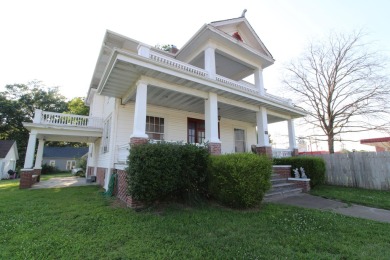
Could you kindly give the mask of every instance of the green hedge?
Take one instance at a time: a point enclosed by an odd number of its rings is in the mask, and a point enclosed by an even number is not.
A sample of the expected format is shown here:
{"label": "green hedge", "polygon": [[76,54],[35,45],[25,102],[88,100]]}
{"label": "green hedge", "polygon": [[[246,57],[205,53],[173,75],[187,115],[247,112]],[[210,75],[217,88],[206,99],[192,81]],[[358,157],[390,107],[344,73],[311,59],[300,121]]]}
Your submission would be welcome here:
{"label": "green hedge", "polygon": [[247,208],[254,207],[260,204],[266,191],[271,187],[270,178],[272,171],[272,161],[267,158],[248,153],[242,153],[240,154],[229,154],[216,156],[212,156],[209,165],[209,192],[215,199],[225,205],[236,208]]}
{"label": "green hedge", "polygon": [[273,159],[275,165],[289,165],[293,166],[291,170],[298,168],[303,167],[308,178],[310,178],[310,185],[312,188],[318,185],[324,184],[325,180],[325,163],[323,159],[319,157],[299,156],[298,157],[276,158]]}
{"label": "green hedge", "polygon": [[187,200],[197,199],[207,193],[207,168],[209,155],[207,150],[196,146],[188,144],[184,145],[168,143],[163,143],[151,144],[147,144],[132,146],[129,158],[129,166],[127,169],[129,180],[128,192],[135,199],[145,203],[151,203],[160,200],[165,200],[169,198],[182,198]]}

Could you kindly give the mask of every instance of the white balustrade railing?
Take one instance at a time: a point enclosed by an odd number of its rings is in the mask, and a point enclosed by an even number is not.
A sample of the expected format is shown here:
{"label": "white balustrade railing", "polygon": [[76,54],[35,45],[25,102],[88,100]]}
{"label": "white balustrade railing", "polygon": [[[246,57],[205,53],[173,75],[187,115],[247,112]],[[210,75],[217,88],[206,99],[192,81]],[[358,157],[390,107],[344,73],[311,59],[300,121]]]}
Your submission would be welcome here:
{"label": "white balustrade railing", "polygon": [[[200,76],[205,77],[209,77],[209,73],[205,70],[167,56],[154,51],[150,51],[150,59],[155,61],[175,68],[184,71]],[[239,90],[249,93],[253,95],[259,95],[259,90],[253,84],[243,81],[237,81],[224,77],[220,75],[216,75],[216,80],[222,83]],[[292,105],[291,100],[282,98],[265,92],[265,96],[269,99],[280,103]]]}
{"label": "white balustrade railing", "polygon": [[249,83],[239,82],[235,81],[225,77],[218,75],[216,75],[216,80],[220,82],[228,85],[235,88],[245,92],[251,93],[249,94],[259,95],[259,94],[258,90],[254,88],[254,84],[252,87]]}
{"label": "white balustrade railing", "polygon": [[287,99],[280,97],[267,93],[265,93],[265,97],[267,97],[267,98],[280,103],[287,104],[291,106],[293,106],[292,101],[291,99]]}
{"label": "white balustrade railing", "polygon": [[116,163],[125,164],[127,163],[127,160],[130,153],[130,146],[127,142],[126,144],[118,145],[116,151]]}
{"label": "white balustrade railing", "polygon": [[272,152],[273,158],[278,158],[291,157],[292,155],[292,150],[288,149],[282,149],[272,148]]}
{"label": "white balustrade railing", "polygon": [[33,122],[40,124],[52,125],[65,126],[73,126],[87,128],[103,128],[103,122],[102,118],[93,117],[78,115],[49,112],[36,109]]}
{"label": "white balustrade railing", "polygon": [[177,60],[158,53],[153,51],[150,51],[150,58],[153,60],[157,61],[157,62],[165,64],[180,70],[188,72],[204,77],[208,77],[208,72],[204,70],[186,63]]}

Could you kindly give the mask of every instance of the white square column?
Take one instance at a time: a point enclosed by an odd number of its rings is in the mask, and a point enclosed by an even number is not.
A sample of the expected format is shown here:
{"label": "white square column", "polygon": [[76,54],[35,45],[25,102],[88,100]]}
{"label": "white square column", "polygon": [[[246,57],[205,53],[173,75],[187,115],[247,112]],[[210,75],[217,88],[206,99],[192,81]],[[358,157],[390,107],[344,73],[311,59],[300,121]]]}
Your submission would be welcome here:
{"label": "white square column", "polygon": [[257,146],[260,147],[267,146],[271,145],[269,143],[268,126],[267,113],[266,108],[262,107],[261,106],[260,111],[256,112],[257,130],[258,138],[258,142]]}
{"label": "white square column", "polygon": [[270,145],[269,140],[268,127],[267,112],[266,108],[262,107],[256,113],[257,128],[258,142],[256,146],[256,153],[261,155],[265,155],[269,157],[270,158],[272,158],[272,149]]}
{"label": "white square column", "polygon": [[295,132],[294,119],[289,119],[288,122],[288,127],[289,145],[289,149],[292,150],[292,154],[293,156],[297,156],[298,154],[298,149],[296,141]]}
{"label": "white square column", "polygon": [[263,77],[262,70],[263,69],[259,68],[255,70],[254,75],[255,85],[258,91],[259,91],[259,95],[264,96],[265,94],[265,90],[263,81]]}
{"label": "white square column", "polygon": [[221,143],[218,136],[218,101],[217,94],[209,92],[209,97],[205,102],[205,134],[206,140],[209,144],[209,151],[213,154],[220,154],[221,152]]}
{"label": "white square column", "polygon": [[137,83],[136,98],[135,105],[134,120],[133,129],[133,133],[130,137],[131,139],[135,138],[144,139],[148,140],[148,136],[145,132],[146,126],[146,121],[147,99],[147,83],[140,81]]}
{"label": "white square column", "polygon": [[24,169],[32,169],[33,167],[34,157],[36,142],[37,135],[36,132],[30,132],[29,137],[27,148],[26,152],[24,165]]}
{"label": "white square column", "polygon": [[44,146],[45,141],[43,139],[39,139],[38,143],[38,147],[36,157],[34,169],[42,169],[43,152]]}
{"label": "white square column", "polygon": [[216,77],[216,71],[215,52],[215,48],[211,47],[209,47],[205,49],[204,56],[205,54],[204,60],[204,64],[205,68],[204,68],[208,73],[210,78],[215,79]]}

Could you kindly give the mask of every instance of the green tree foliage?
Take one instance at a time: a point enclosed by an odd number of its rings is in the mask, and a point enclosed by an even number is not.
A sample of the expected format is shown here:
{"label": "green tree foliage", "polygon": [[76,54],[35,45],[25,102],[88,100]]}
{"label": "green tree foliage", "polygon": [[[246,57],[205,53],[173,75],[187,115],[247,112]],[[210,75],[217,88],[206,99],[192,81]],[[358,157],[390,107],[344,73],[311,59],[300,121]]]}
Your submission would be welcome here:
{"label": "green tree foliage", "polygon": [[67,105],[67,109],[66,113],[79,115],[83,115],[88,116],[89,114],[89,107],[87,107],[84,103],[84,98],[78,97],[76,97],[69,101]]}
{"label": "green tree foliage", "polygon": [[67,110],[67,105],[66,98],[60,94],[59,89],[56,87],[51,88],[45,87],[40,81],[34,81],[27,84],[21,84],[5,85],[5,91],[0,92],[0,140],[15,140],[17,143],[19,155],[18,166],[23,166],[29,134],[28,130],[24,128],[22,122],[32,122],[35,109],[40,109],[48,111],[61,113]]}

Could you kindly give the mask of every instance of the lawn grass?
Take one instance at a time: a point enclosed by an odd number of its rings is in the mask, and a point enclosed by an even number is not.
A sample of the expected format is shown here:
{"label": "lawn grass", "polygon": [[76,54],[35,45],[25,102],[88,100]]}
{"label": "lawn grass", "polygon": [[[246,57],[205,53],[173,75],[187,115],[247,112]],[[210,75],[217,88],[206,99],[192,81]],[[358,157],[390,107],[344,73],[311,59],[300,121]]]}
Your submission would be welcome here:
{"label": "lawn grass", "polygon": [[340,200],[344,202],[358,204],[363,205],[390,210],[390,191],[384,191],[353,188],[338,186],[322,185],[314,188],[310,193],[313,195],[334,199]]}
{"label": "lawn grass", "polygon": [[244,211],[232,210],[213,205],[204,205],[196,207],[187,207],[176,204],[169,205],[164,208],[154,209],[139,212],[119,206],[115,200],[106,198],[101,195],[102,190],[95,186],[33,190],[18,190],[18,182],[9,181],[0,183],[0,259],[390,259],[390,224],[349,217],[333,213],[274,204],[265,204],[260,209]]}

